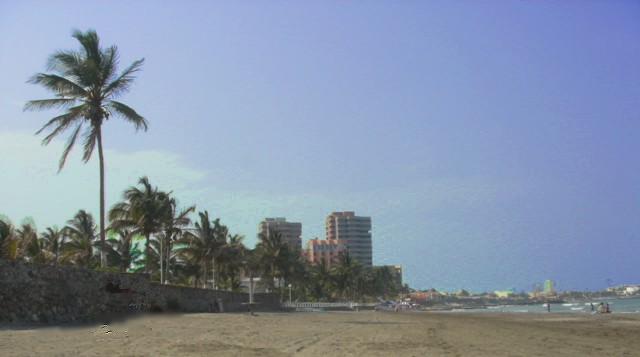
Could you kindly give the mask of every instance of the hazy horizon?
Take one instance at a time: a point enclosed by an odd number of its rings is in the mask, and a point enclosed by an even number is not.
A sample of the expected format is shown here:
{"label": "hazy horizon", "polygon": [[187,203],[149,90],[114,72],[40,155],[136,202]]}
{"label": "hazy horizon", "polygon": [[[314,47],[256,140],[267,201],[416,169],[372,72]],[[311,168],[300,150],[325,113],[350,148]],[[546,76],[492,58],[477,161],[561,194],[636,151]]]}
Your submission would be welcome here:
{"label": "hazy horizon", "polygon": [[103,47],[118,45],[121,70],[139,57],[146,60],[130,92],[119,98],[149,120],[149,132],[135,133],[133,127],[116,118],[104,124],[107,208],[120,199],[123,191],[145,175],[162,190],[172,191],[182,207],[194,203],[254,245],[259,221],[268,216],[302,223],[303,238],[324,237],[324,219],[330,211],[355,211],[357,215],[372,217],[374,265],[403,264],[405,282],[414,288],[484,291],[511,288],[530,290],[534,283],[553,278],[560,289],[602,289],[611,278],[615,285],[640,282],[640,218],[640,100],[640,3],[631,1],[500,2],[392,1],[300,2],[74,2],[0,1],[0,140],[0,211],[15,223],[32,216],[40,230],[53,225],[62,226],[81,208],[98,217],[98,154],[84,166],[77,146],[59,175],[57,167],[66,135],[44,148],[35,132],[59,111],[22,112],[25,101],[51,97],[44,89],[25,82],[33,74],[46,71],[46,60],[55,50],[79,48],[71,29],[96,29]]}

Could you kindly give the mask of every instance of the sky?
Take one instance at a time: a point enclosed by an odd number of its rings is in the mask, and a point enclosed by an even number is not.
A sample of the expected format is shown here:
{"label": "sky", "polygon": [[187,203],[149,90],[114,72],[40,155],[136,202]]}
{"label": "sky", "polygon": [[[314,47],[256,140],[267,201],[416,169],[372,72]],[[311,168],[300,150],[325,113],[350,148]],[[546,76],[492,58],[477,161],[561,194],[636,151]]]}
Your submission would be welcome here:
{"label": "sky", "polygon": [[258,222],[268,216],[302,223],[303,238],[324,237],[324,219],[330,211],[352,211],[372,218],[373,265],[402,264],[405,282],[414,288],[483,291],[512,288],[529,291],[534,283],[553,278],[560,289],[603,289],[610,278],[614,285],[640,283],[640,27],[640,3],[633,1],[215,1],[0,1],[0,212],[17,224],[30,216],[41,229],[63,225],[81,208],[98,216],[98,155],[83,165],[77,148],[58,174],[57,165],[67,135],[44,147],[35,132],[58,111],[22,112],[26,100],[49,98],[50,93],[25,81],[33,74],[46,71],[46,58],[58,49],[79,49],[71,30],[96,29],[103,46],[118,45],[121,70],[140,57],[146,60],[130,92],[118,98],[149,120],[149,131],[136,133],[132,126],[114,117],[103,126],[106,168],[106,206],[110,207],[143,175],[162,190],[172,191],[182,208],[192,204],[226,224],[232,233],[245,235],[247,246],[255,245]]}

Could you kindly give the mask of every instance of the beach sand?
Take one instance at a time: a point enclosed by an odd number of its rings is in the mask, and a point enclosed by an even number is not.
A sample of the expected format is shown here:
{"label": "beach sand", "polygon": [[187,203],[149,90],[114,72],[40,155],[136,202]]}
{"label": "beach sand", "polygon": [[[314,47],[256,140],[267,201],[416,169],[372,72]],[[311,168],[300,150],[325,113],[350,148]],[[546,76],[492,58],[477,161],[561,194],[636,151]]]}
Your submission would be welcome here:
{"label": "beach sand", "polygon": [[352,312],[258,313],[256,317],[241,313],[169,315],[148,315],[105,326],[94,324],[54,327],[0,325],[0,355],[5,356],[283,356],[289,355],[302,356],[519,356],[553,355],[584,356],[640,356],[640,314],[615,314],[597,315],[581,314],[483,313],[402,313],[362,311]]}

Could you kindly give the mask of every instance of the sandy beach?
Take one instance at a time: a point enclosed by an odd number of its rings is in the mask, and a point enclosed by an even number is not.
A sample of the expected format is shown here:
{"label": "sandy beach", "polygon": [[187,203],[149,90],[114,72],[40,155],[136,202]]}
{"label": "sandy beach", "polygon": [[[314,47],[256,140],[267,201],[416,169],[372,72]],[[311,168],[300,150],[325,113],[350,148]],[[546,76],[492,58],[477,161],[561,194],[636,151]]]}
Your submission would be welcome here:
{"label": "sandy beach", "polygon": [[432,313],[387,313],[367,311],[361,312],[283,313],[260,313],[255,316],[242,313],[176,315],[150,315],[104,326],[97,324],[52,327],[0,325],[0,350],[3,356],[279,356],[285,355],[306,356],[422,356],[426,355],[479,356],[530,356],[543,355],[582,356],[586,355],[637,356],[640,350],[640,314],[585,315],[580,314]]}

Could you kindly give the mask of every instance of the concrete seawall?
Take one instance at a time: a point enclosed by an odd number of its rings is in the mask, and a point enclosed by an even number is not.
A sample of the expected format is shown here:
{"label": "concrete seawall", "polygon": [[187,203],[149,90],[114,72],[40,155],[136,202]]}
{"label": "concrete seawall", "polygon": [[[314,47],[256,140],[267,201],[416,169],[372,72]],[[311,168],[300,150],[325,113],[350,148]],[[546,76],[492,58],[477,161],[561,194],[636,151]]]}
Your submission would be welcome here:
{"label": "concrete seawall", "polygon": [[[171,308],[180,312],[208,312],[216,301],[221,301],[225,312],[247,311],[245,303],[249,301],[248,293],[244,293],[166,285],[151,283],[148,274],[109,272],[105,271],[46,265],[0,259],[0,322],[37,322],[48,323],[92,321],[97,316],[128,313],[134,310],[147,310],[152,307],[164,310]],[[257,309],[265,311],[280,309],[278,294],[254,294],[254,300],[259,303]]]}

